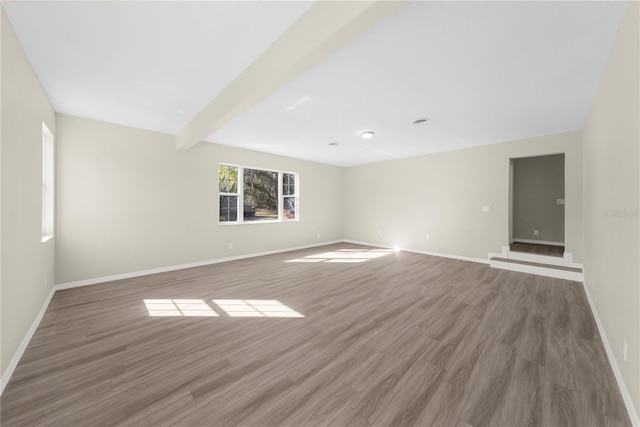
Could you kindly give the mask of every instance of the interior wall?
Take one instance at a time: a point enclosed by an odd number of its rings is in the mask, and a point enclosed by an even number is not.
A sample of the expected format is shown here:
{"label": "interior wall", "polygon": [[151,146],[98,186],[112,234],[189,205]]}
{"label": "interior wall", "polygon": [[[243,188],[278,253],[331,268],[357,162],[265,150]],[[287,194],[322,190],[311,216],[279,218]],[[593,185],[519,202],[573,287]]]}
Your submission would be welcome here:
{"label": "interior wall", "polygon": [[[514,185],[513,200],[513,239],[524,241],[539,241],[559,243],[564,243],[564,205],[556,203],[558,199],[564,199],[564,188],[565,184],[564,169],[564,155],[541,156],[513,159],[514,172],[513,181]],[[538,235],[535,235],[534,230],[538,230]]]}
{"label": "interior wall", "polygon": [[[567,181],[565,199],[566,251],[573,253],[575,262],[580,262],[582,255],[582,172],[581,131],[560,134],[389,161],[352,167],[345,170],[344,209],[345,239],[404,248],[486,260],[489,252],[500,252],[501,248],[509,243],[509,174],[511,158],[565,153]],[[488,212],[482,210],[486,205]]]}
{"label": "interior wall", "polygon": [[3,10],[1,14],[1,124],[1,224],[1,329],[0,362],[3,379],[13,358],[47,298],[54,283],[55,238],[41,244],[42,230],[42,122],[55,134],[55,115],[47,97],[38,80]]}
{"label": "interior wall", "polygon": [[[640,94],[639,75],[640,5],[636,2],[630,2],[621,24],[597,91],[584,131],[584,198],[585,280],[637,413],[640,413],[640,276],[639,270],[640,248],[639,204],[640,184],[639,170],[640,166]],[[623,340],[627,342],[627,361],[623,354]]]}
{"label": "interior wall", "polygon": [[[114,275],[320,243],[342,239],[342,168],[202,142],[188,151],[175,150],[175,136],[65,115],[58,115],[58,192],[57,196],[58,228],[56,274],[58,284]],[[298,172],[300,185],[299,208],[300,221],[292,222],[227,225],[218,225],[218,163],[228,163],[260,168]]]}

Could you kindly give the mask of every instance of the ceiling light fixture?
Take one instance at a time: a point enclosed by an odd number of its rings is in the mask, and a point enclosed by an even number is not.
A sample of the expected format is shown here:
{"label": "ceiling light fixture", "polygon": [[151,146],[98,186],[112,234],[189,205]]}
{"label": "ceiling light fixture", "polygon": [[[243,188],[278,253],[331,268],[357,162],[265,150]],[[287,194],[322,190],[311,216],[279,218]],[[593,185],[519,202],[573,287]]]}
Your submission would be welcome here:
{"label": "ceiling light fixture", "polygon": [[428,118],[420,118],[415,120],[411,123],[414,125],[419,125],[427,123],[430,119]]}
{"label": "ceiling light fixture", "polygon": [[369,140],[373,138],[374,134],[374,132],[372,131],[363,131],[365,132],[361,132],[361,137],[366,140]]}

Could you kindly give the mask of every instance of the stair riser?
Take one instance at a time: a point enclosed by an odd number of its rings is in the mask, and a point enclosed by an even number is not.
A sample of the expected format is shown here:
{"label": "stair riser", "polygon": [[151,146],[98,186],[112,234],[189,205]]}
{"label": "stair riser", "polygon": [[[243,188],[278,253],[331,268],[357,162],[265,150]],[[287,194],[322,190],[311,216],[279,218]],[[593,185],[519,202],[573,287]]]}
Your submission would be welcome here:
{"label": "stair riser", "polygon": [[504,262],[500,261],[490,261],[490,267],[526,273],[569,280],[582,282],[584,277],[583,273],[553,269],[554,268],[549,268]]}
{"label": "stair riser", "polygon": [[525,253],[511,252],[511,251],[507,254],[507,258],[516,260],[532,262],[548,264],[552,265],[565,266],[576,266],[581,267],[578,265],[570,262],[564,258],[554,257],[539,255]]}
{"label": "stair riser", "polygon": [[582,268],[582,265],[573,263],[572,260],[573,257],[571,253],[565,253],[565,257],[558,257],[548,256],[524,252],[511,251],[507,245],[502,248],[502,253],[501,257],[511,259],[545,264],[563,266]]}

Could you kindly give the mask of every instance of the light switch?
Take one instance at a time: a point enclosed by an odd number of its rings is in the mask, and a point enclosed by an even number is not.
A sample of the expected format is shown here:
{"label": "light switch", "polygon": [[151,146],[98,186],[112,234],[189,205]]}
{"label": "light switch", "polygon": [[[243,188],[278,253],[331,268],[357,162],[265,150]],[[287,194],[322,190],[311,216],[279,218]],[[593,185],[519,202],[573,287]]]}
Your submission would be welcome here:
{"label": "light switch", "polygon": [[564,205],[565,203],[565,199],[556,199],[556,204],[559,205]]}

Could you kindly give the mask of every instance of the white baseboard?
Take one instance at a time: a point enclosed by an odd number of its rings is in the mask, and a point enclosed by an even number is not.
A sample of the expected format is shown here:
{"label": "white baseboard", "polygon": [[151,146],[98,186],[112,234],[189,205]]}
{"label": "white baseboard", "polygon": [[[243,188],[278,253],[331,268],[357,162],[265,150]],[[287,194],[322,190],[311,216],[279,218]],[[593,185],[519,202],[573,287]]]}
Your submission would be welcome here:
{"label": "white baseboard", "polygon": [[524,261],[533,262],[544,264],[562,266],[567,266],[565,258],[555,257],[530,253],[522,252],[517,252],[509,251],[505,257],[509,259]]}
{"label": "white baseboard", "polygon": [[[402,251],[421,254],[446,258],[466,261],[485,264],[489,264],[488,260],[470,257],[454,255],[450,254],[435,252],[425,251],[416,249],[406,248],[397,248]],[[343,242],[348,243],[377,247],[387,249],[395,249],[395,247],[387,245],[378,244],[374,243],[357,241],[353,240],[343,240]]]}
{"label": "white baseboard", "polygon": [[15,353],[0,380],[0,395],[2,394],[6,386],[9,382],[17,366],[29,343],[36,331],[43,317],[56,290],[55,287],[52,287],[40,310]]}
{"label": "white baseboard", "polygon": [[494,259],[489,262],[492,268],[497,268],[506,270],[551,277],[567,280],[582,282],[584,277],[582,272],[569,271],[548,267],[529,265],[503,261]]}
{"label": "white baseboard", "polygon": [[521,239],[517,238],[519,239],[513,239],[513,242],[521,243],[540,244],[556,246],[565,246],[565,242],[545,241],[541,240],[525,239]]}
{"label": "white baseboard", "polygon": [[592,312],[604,346],[605,348],[608,359],[611,366],[626,407],[628,414],[633,426],[640,427],[640,420],[632,399],[627,388],[607,337],[603,326],[588,288],[586,281],[582,281],[583,285]]}
{"label": "white baseboard", "polygon": [[56,290],[67,289],[97,284],[119,280],[173,271],[203,266],[238,260],[299,250],[328,245],[342,242],[342,240],[331,241],[283,249],[274,250],[229,257],[171,266],[107,276],[96,278],[77,281],[58,284],[53,288]]}
{"label": "white baseboard", "polygon": [[[248,254],[184,264],[113,275],[58,284],[54,286],[54,291],[104,283],[119,280],[185,269],[256,257],[281,253],[316,247],[345,242],[349,243],[390,249],[394,247],[379,244],[349,240],[337,240],[283,249]],[[433,252],[402,248],[403,251],[423,254],[480,263],[489,264],[488,260],[462,256]]]}

